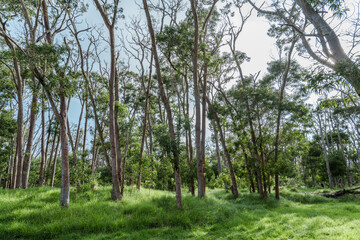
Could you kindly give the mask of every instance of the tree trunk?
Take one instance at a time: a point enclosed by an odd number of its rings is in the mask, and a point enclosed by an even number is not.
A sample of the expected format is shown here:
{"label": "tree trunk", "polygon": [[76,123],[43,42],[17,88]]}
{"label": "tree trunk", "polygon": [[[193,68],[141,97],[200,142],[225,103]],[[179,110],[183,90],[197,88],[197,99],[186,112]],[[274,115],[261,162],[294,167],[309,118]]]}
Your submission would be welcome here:
{"label": "tree trunk", "polygon": [[4,181],[3,188],[4,189],[8,188],[8,183],[9,185],[10,179],[11,179],[9,175],[11,171],[12,163],[13,162],[12,153],[9,157],[9,159],[7,167],[5,172],[7,177],[6,177]]}
{"label": "tree trunk", "polygon": [[21,188],[22,183],[22,179],[23,157],[23,90],[24,86],[23,85],[24,83],[21,76],[20,71],[20,67],[18,64],[17,58],[16,60],[14,57],[13,61],[15,73],[17,80],[17,93],[18,101],[17,122],[17,167],[16,184],[16,188]]}
{"label": "tree trunk", "polygon": [[352,187],[352,179],[349,164],[347,162],[345,153],[343,144],[342,139],[340,135],[340,132],[339,121],[337,118],[336,120],[337,134],[341,152],[344,159],[344,163],[346,167],[346,173],[348,185],[350,187]]}
{"label": "tree trunk", "polygon": [[[42,186],[44,183],[44,176],[46,159],[45,142],[45,123],[46,125],[45,118],[45,109],[44,98],[42,101],[41,121],[42,125],[41,142],[41,160],[39,178],[39,186]],[[51,124],[51,122],[48,123]]]}
{"label": "tree trunk", "polygon": [[214,137],[216,148],[216,154],[218,166],[218,170],[219,176],[222,172],[221,157],[220,152],[218,136],[218,132],[216,128],[216,126],[214,120],[212,120],[212,123],[214,131]]}
{"label": "tree trunk", "polygon": [[98,148],[96,146],[97,133],[96,124],[95,127],[94,133],[93,146],[93,154],[92,158],[91,171],[92,176],[95,172],[96,161],[98,150]]}
{"label": "tree trunk", "polygon": [[45,176],[45,184],[48,184],[48,181],[50,173],[49,171],[51,170],[51,165],[52,161],[55,148],[56,144],[57,131],[56,133],[55,131],[52,143],[51,150],[48,163],[46,170],[47,169]]}
{"label": "tree trunk", "polygon": [[[36,124],[36,120],[38,111],[38,95],[39,91],[37,86],[33,93],[30,112],[30,121],[28,137],[26,150],[25,152],[23,170],[22,182],[22,186],[25,190],[28,186],[28,183],[30,171],[30,168],[32,160],[32,152],[33,144],[34,132]],[[32,81],[35,82],[35,80]]]}
{"label": "tree trunk", "polygon": [[[353,62],[346,54],[344,50],[341,45],[340,41],[336,33],[310,4],[305,0],[296,0],[296,3],[299,5],[307,19],[310,21],[317,30],[320,35],[321,33],[326,40],[327,40],[325,44],[327,44],[331,52],[331,57],[335,64],[331,67],[346,79],[353,87],[356,91],[359,96],[360,94],[360,70],[356,63]],[[327,48],[327,46],[322,47]]]}
{"label": "tree trunk", "polygon": [[175,178],[177,207],[182,208],[181,184],[180,166],[180,162],[176,139],[173,122],[171,107],[165,92],[162,78],[161,73],[160,64],[157,52],[156,45],[155,33],[152,26],[151,18],[146,0],[143,0],[143,4],[147,20],[148,27],[151,38],[152,45],[152,49],[155,62],[157,78],[161,97],[166,110],[168,120],[170,136],[172,141],[172,151],[174,159],[174,172]]}
{"label": "tree trunk", "polygon": [[110,58],[110,66],[109,89],[109,125],[110,143],[112,163],[112,177],[113,187],[111,191],[111,199],[116,200],[121,199],[120,186],[119,176],[118,155],[118,151],[116,142],[117,142],[116,133],[116,124],[115,101],[115,95],[116,69],[115,43],[115,37],[114,32],[119,1],[114,1],[114,11],[112,17],[112,22],[109,21],[109,17],[106,13],[104,9],[101,5],[98,0],[95,0],[96,7],[98,9],[109,32]]}
{"label": "tree trunk", "polygon": [[194,87],[195,109],[195,136],[196,158],[197,169],[198,191],[198,197],[201,198],[205,196],[204,187],[205,183],[204,182],[205,178],[204,177],[202,160],[201,137],[201,114],[200,99],[198,77],[198,62],[199,40],[199,25],[198,21],[197,8],[195,0],[191,0],[191,7],[193,15],[194,23],[194,38],[193,61],[193,81]]}
{"label": "tree trunk", "polygon": [[53,163],[51,176],[50,185],[52,187],[54,186],[54,182],[56,170],[57,158],[59,146],[60,140],[60,136],[59,134],[57,141],[57,142],[54,158]]}
{"label": "tree trunk", "polygon": [[290,70],[291,62],[291,58],[292,52],[295,46],[295,44],[297,40],[295,38],[292,42],[292,43],[288,52],[288,55],[286,67],[282,77],[282,83],[279,94],[279,101],[277,118],[276,123],[276,130],[275,151],[274,163],[275,169],[275,197],[278,201],[280,199],[279,186],[279,179],[278,160],[279,149],[280,137],[280,130],[281,118],[282,108],[281,106],[284,95],[286,85],[289,71]]}
{"label": "tree trunk", "polygon": [[85,161],[86,153],[86,148],[87,134],[88,118],[88,100],[86,96],[85,101],[85,120],[84,127],[83,144],[82,157]]}
{"label": "tree trunk", "polygon": [[143,89],[145,92],[145,98],[146,96],[145,104],[145,109],[143,125],[142,136],[140,149],[139,164],[138,176],[137,181],[137,186],[136,184],[137,189],[140,189],[141,182],[142,168],[142,160],[144,148],[145,139],[146,135],[147,124],[147,120],[149,113],[149,97],[151,85],[152,72],[153,58],[153,53],[151,54],[149,72],[147,88],[145,89],[144,73],[143,66],[142,67],[142,78],[141,76]]}
{"label": "tree trunk", "polygon": [[70,178],[69,159],[68,152],[69,154],[68,145],[69,144],[68,137],[68,127],[67,122],[68,122],[66,101],[65,92],[64,86],[60,86],[60,122],[61,149],[62,169],[61,185],[60,200],[60,206],[67,206],[69,205],[70,197]]}
{"label": "tree trunk", "polygon": [[327,172],[329,181],[329,185],[331,189],[332,188],[334,187],[333,182],[332,176],[328,159],[326,145],[323,131],[322,124],[322,118],[321,120],[319,113],[318,115],[319,124],[320,130],[321,140],[322,144],[324,157],[326,165]]}

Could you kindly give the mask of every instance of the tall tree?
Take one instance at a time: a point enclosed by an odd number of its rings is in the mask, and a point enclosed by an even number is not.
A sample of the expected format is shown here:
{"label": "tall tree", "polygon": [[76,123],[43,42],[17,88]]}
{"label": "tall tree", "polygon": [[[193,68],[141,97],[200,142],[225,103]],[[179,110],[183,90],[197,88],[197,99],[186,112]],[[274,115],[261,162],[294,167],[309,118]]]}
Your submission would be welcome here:
{"label": "tall tree", "polygon": [[171,141],[171,151],[173,155],[173,161],[175,180],[176,193],[177,207],[182,208],[181,184],[180,165],[179,151],[176,137],[175,132],[173,119],[172,112],[168,97],[165,92],[164,85],[162,78],[162,76],[159,58],[157,51],[155,32],[153,28],[150,14],[148,5],[146,0],[143,0],[143,5],[146,16],[148,28],[151,38],[152,45],[152,49],[155,65],[157,77],[158,85],[162,101],[165,107],[168,121],[168,125],[170,134]]}
{"label": "tall tree", "polygon": [[[103,21],[109,32],[110,58],[110,66],[109,89],[109,119],[110,139],[112,162],[112,174],[113,188],[111,192],[111,196],[113,200],[121,199],[122,197],[120,191],[119,170],[118,153],[118,149],[116,137],[116,126],[115,122],[116,118],[115,113],[115,85],[116,63],[115,40],[115,27],[118,18],[122,11],[122,8],[119,7],[119,0],[114,0],[113,5],[109,8],[110,5],[106,1],[102,6],[98,0],[94,0],[96,6],[102,17]],[[109,9],[113,10],[112,13],[108,13]]]}

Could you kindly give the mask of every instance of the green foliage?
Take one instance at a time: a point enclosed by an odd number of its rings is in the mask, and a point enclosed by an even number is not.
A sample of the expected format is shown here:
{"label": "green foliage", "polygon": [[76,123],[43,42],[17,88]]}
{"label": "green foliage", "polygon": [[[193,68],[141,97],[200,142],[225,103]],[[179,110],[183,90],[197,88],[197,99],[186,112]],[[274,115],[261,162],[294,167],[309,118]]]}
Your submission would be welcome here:
{"label": "green foliage", "polygon": [[[14,146],[15,144],[13,139],[17,129],[16,121],[14,118],[14,113],[11,111],[2,110],[4,111],[0,111],[0,165],[0,173],[5,173],[5,169],[6,169],[9,158],[13,152]],[[6,177],[8,176],[3,176]]]}

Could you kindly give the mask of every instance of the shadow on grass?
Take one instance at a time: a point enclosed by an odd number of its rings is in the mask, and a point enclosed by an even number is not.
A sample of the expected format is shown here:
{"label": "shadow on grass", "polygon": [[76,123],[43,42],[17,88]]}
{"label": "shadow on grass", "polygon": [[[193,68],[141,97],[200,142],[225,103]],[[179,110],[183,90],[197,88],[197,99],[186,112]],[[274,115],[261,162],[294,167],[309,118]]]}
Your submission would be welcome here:
{"label": "shadow on grass", "polygon": [[[360,210],[359,206],[351,202],[343,203],[334,200],[321,202],[317,202],[313,199],[306,200],[306,205],[298,193],[284,194],[282,200],[278,201],[272,196],[264,200],[259,199],[258,195],[241,192],[238,199],[234,199],[231,194],[221,190],[213,190],[208,193],[206,198],[200,200],[189,195],[183,197],[184,209],[177,209],[174,194],[160,191],[148,190],[137,191],[133,189],[128,189],[122,202],[114,202],[109,200],[109,188],[102,188],[95,192],[73,195],[70,207],[66,208],[59,208],[59,189],[43,188],[35,188],[30,190],[0,191],[0,239],[7,239],[21,238],[26,239],[266,239],[277,238],[281,239],[320,238],[327,235],[321,231],[326,227],[343,226],[358,219],[354,209]],[[355,234],[360,234],[359,230],[344,228]],[[339,229],[339,233],[344,229]]]}

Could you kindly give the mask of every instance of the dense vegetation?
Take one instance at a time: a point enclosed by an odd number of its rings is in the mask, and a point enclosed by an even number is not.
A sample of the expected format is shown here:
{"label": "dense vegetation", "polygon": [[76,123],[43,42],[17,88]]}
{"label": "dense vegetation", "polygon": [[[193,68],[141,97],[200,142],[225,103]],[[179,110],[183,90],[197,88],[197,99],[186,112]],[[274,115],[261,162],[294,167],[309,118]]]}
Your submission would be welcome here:
{"label": "dense vegetation", "polygon": [[[354,213],[359,209],[356,196],[344,196],[338,199],[328,199],[307,189],[333,191],[338,188],[350,188],[360,183],[360,29],[360,2],[325,0],[289,0],[260,2],[248,0],[182,0],[137,1],[138,8],[126,9],[127,1],[111,0],[46,0],[18,1],[0,0],[0,187],[0,238],[81,238],[84,233],[95,239],[153,237],[206,238],[326,238],[355,238],[357,233]],[[267,69],[257,69],[257,63],[241,45],[248,36],[242,32],[252,20],[260,18],[269,25],[267,35],[274,39],[275,56],[267,64]],[[251,47],[262,45],[261,39]]]}

